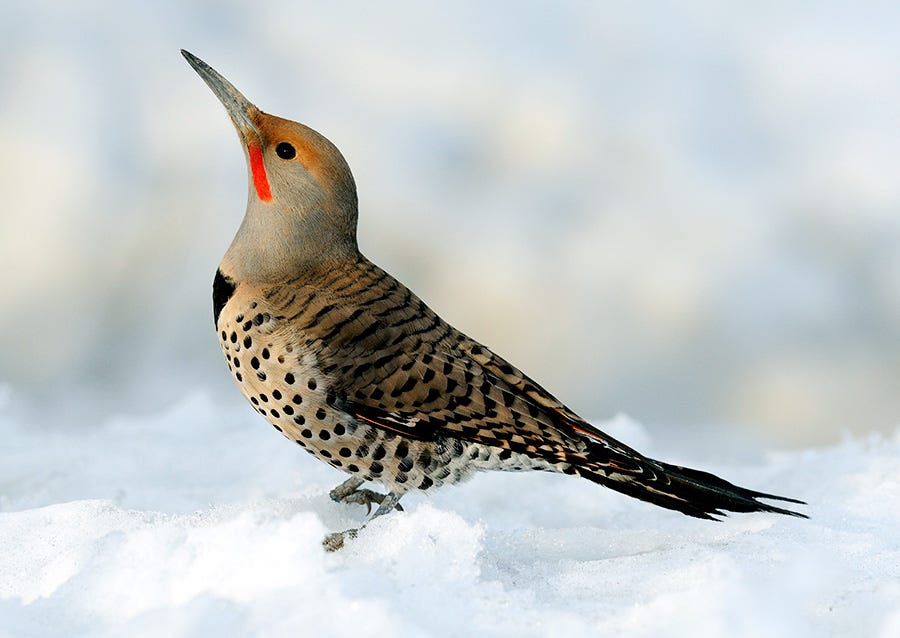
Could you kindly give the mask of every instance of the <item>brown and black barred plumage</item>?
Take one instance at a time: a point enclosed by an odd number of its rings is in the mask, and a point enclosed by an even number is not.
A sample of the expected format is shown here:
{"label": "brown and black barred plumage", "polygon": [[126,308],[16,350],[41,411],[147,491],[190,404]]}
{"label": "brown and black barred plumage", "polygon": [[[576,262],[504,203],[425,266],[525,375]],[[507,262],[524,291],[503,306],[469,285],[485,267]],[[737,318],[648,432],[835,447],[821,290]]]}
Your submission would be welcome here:
{"label": "brown and black barred plumage", "polygon": [[[334,498],[350,502],[380,503],[376,516],[397,507],[400,496],[409,490],[427,490],[463,480],[478,470],[545,470],[581,476],[636,498],[695,517],[711,519],[725,511],[800,514],[758,501],[762,498],[801,503],[795,500],[745,489],[710,474],[650,459],[591,426],[510,363],[447,324],[405,286],[361,255],[356,244],[357,200],[352,174],[340,153],[327,139],[303,125],[262,113],[210,67],[185,51],[186,58],[226,106],[244,144],[252,184],[245,218],[217,273],[213,286],[216,329],[233,377],[254,408],[290,440],[351,477],[331,493]],[[359,488],[365,480],[381,483],[390,493],[386,496]],[[331,548],[343,543],[343,534],[329,538]]]}

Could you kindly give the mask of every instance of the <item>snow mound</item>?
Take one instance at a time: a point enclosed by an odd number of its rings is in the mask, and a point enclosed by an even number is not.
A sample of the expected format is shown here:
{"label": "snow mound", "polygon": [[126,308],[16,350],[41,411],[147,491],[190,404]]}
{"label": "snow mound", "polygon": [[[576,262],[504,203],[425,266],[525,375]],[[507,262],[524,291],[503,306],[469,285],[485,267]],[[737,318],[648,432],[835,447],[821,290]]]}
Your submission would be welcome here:
{"label": "snow mound", "polygon": [[[365,509],[331,503],[326,492],[343,477],[265,430],[250,414],[217,406],[197,393],[158,417],[113,419],[87,433],[45,428],[0,414],[0,636],[388,636],[598,636],[745,636],[900,635],[900,436],[848,439],[834,447],[768,455],[758,464],[721,466],[708,459],[681,459],[747,486],[808,499],[809,521],[761,514],[734,516],[719,524],[699,521],[654,508],[570,477],[542,474],[487,474],[429,497],[410,495],[403,500],[407,511],[377,519],[337,555],[322,552],[321,541],[326,532],[361,525]],[[651,439],[640,424],[621,416],[602,426],[636,446]]]}

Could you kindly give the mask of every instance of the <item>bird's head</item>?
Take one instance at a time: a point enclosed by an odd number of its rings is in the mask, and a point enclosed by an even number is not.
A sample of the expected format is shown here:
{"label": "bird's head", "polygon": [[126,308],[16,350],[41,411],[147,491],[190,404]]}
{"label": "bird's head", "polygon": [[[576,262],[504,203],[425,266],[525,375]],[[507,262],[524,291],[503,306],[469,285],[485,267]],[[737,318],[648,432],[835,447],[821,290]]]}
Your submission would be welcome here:
{"label": "bird's head", "polygon": [[273,283],[297,276],[305,269],[316,268],[356,256],[357,197],[355,184],[349,166],[337,148],[325,137],[303,124],[264,113],[243,96],[233,85],[200,59],[182,49],[183,55],[224,105],[236,128],[247,160],[250,185],[245,218],[221,264],[222,272],[238,281]]}

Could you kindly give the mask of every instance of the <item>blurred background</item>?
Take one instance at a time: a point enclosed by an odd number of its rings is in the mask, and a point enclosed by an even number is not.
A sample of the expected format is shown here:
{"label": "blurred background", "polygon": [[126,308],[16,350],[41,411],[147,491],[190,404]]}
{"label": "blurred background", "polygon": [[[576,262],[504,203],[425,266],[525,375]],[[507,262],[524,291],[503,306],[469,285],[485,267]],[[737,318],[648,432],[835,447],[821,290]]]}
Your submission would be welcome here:
{"label": "blurred background", "polygon": [[894,429],[900,421],[900,9],[898,3],[724,3],[472,2],[79,2],[0,2],[0,268],[0,383],[7,387],[7,408],[24,413],[38,427],[85,427],[110,414],[156,412],[198,387],[245,410],[227,372],[212,327],[210,281],[242,216],[247,189],[243,156],[225,111],[178,53],[182,46],[209,62],[263,110],[309,124],[338,144],[355,172],[360,194],[360,245],[366,255],[404,281],[448,320],[513,361],[584,416],[598,420],[624,411],[658,433],[726,433],[788,446],[828,443],[844,433]]}

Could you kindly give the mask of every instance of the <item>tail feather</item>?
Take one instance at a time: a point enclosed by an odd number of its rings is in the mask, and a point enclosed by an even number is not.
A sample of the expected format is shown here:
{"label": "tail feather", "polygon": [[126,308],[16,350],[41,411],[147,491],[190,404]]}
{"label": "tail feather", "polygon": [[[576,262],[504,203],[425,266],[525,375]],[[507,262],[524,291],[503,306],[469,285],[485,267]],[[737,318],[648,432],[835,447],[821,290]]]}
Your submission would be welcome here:
{"label": "tail feather", "polygon": [[805,505],[803,501],[742,488],[710,473],[643,458],[641,474],[620,474],[610,475],[603,471],[581,471],[583,476],[612,489],[641,500],[694,517],[709,520],[717,520],[728,512],[762,512],[775,513],[804,518],[809,517],[801,513],[762,502],[756,499],[767,499]]}

